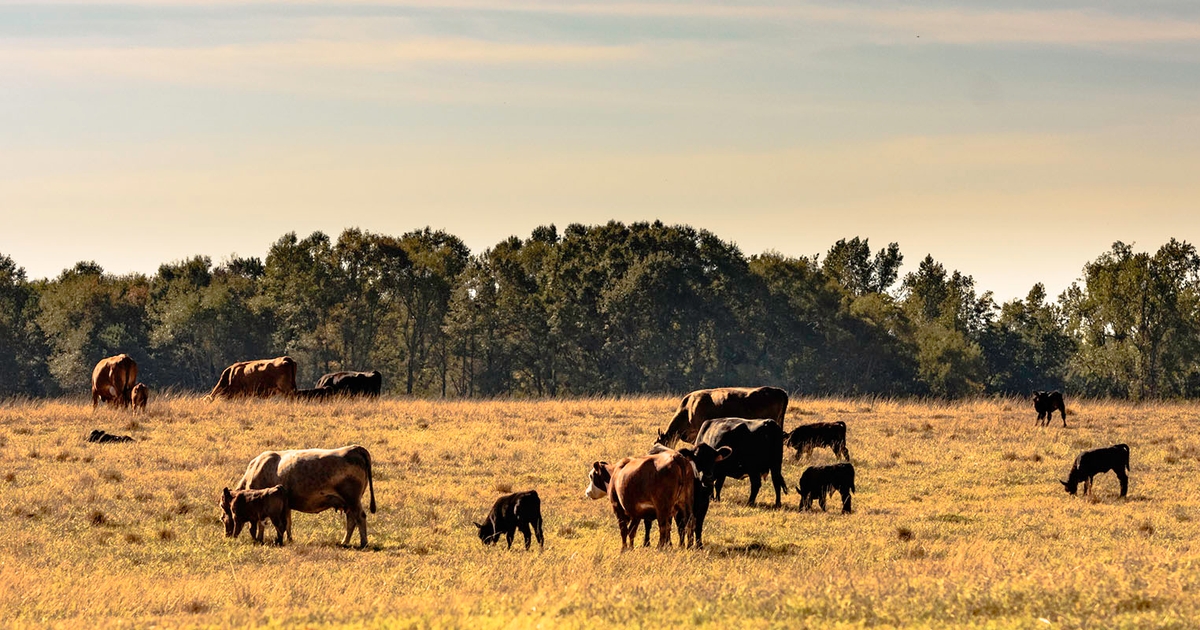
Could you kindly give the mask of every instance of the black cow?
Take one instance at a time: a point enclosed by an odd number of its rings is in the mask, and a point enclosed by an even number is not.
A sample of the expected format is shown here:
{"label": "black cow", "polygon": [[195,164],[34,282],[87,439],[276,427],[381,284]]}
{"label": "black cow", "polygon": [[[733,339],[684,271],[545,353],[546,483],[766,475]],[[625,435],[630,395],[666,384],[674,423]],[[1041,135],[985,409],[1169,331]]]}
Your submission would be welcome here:
{"label": "black cow", "polygon": [[801,456],[810,454],[815,447],[829,447],[836,456],[849,462],[850,458],[846,443],[846,424],[842,421],[805,424],[797,427],[787,435],[786,445],[796,450],[797,461]]}
{"label": "black cow", "polygon": [[323,400],[329,398],[334,394],[334,389],[327,387],[319,387],[311,389],[297,389],[294,393],[295,397],[302,400]]}
{"label": "black cow", "polygon": [[317,383],[317,388],[330,388],[333,394],[351,396],[362,396],[375,397],[379,396],[382,388],[382,375],[379,371],[364,372],[340,371],[322,376]]}
{"label": "black cow", "polygon": [[1061,418],[1063,423],[1063,427],[1066,427],[1065,414],[1065,406],[1062,394],[1057,391],[1048,392],[1044,391],[1036,391],[1033,395],[1033,400],[1035,409],[1038,413],[1038,426],[1048,426],[1053,414],[1057,409],[1061,414]]}
{"label": "black cow", "polygon": [[502,495],[495,501],[488,516],[483,524],[474,523],[478,529],[478,536],[485,545],[495,544],[502,534],[506,536],[507,546],[510,550],[515,532],[518,528],[524,536],[526,551],[531,547],[531,527],[540,547],[544,549],[543,523],[540,508],[540,498],[535,490]]}
{"label": "black cow", "polygon": [[1080,454],[1075,460],[1066,481],[1060,481],[1070,495],[1075,495],[1080,482],[1084,484],[1084,495],[1090,495],[1092,480],[1095,475],[1110,471],[1115,473],[1120,483],[1120,497],[1126,497],[1128,486],[1128,477],[1126,472],[1129,468],[1130,450],[1127,444],[1119,444],[1111,446],[1085,451]]}
{"label": "black cow", "polygon": [[726,446],[732,449],[732,455],[716,463],[714,470],[714,499],[720,501],[725,478],[731,477],[740,479],[749,476],[750,482],[749,505],[754,505],[764,476],[770,473],[776,496],[775,507],[781,506],[781,493],[786,491],[786,484],[781,471],[784,440],[784,432],[774,420],[748,420],[736,418],[707,419],[702,425],[697,438],[697,444],[705,444],[716,450]]}
{"label": "black cow", "polygon": [[836,489],[842,497],[843,513],[848,514],[852,512],[852,494],[855,490],[855,473],[853,465],[849,463],[840,463],[827,466],[816,466],[808,467],[802,474],[796,489],[800,496],[800,510],[811,510],[813,499],[817,499],[822,511],[826,511],[826,497]]}
{"label": "black cow", "polygon": [[126,436],[110,434],[102,430],[97,429],[92,431],[87,438],[87,442],[98,443],[129,442],[133,442],[135,438],[125,435]]}

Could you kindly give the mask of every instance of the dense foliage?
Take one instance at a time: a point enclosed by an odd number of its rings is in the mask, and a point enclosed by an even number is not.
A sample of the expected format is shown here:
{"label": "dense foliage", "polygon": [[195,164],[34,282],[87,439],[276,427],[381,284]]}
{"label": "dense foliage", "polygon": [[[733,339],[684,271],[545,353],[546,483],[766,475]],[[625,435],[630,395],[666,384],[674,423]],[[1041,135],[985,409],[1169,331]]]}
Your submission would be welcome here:
{"label": "dense foliage", "polygon": [[86,390],[92,365],[102,357],[125,351],[140,363],[142,380],[154,387],[204,391],[232,361],[289,354],[299,362],[301,387],[337,369],[380,369],[391,392],[443,396],[541,396],[670,392],[727,384],[773,384],[807,394],[963,396],[1062,388],[1075,395],[1144,398],[1200,396],[1200,258],[1192,244],[1172,240],[1150,255],[1119,242],[1083,268],[1082,278],[1054,301],[1036,284],[1024,298],[997,305],[989,292],[979,293],[971,276],[948,270],[929,255],[901,278],[902,255],[897,243],[873,252],[865,239],[838,240],[824,256],[793,258],[770,252],[749,257],[711,233],[686,226],[611,223],[595,226],[539,227],[527,239],[512,237],[474,256],[456,236],[426,228],[396,237],[350,229],[333,242],[326,234],[286,235],[272,245],[265,260],[237,258],[215,265],[205,256],[162,265],[154,276],[106,274],[96,263],[82,262],[51,280],[30,281],[12,259],[0,254],[0,395],[49,395]]}

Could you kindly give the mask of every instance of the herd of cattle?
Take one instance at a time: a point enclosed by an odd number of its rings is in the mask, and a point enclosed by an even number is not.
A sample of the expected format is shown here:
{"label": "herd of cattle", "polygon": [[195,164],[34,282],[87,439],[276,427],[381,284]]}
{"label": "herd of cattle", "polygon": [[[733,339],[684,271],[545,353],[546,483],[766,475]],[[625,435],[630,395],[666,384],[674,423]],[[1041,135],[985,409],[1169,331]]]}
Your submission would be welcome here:
{"label": "herd of cattle", "polygon": [[[805,468],[796,487],[802,510],[811,510],[814,500],[824,512],[829,494],[839,492],[843,513],[851,513],[856,474],[847,445],[847,425],[843,422],[810,423],[784,431],[788,394],[776,387],[727,387],[694,391],[684,397],[666,430],[661,431],[646,455],[626,457],[617,462],[595,461],[588,472],[585,495],[592,499],[607,497],[617,520],[623,550],[634,548],[638,527],[644,524],[644,545],[649,546],[652,526],[657,521],[660,547],[670,546],[673,523],[681,546],[703,548],[703,525],[712,500],[719,501],[726,478],[749,479],[749,505],[755,505],[764,479],[770,478],[777,508],[788,488],[781,470],[785,447],[794,450],[797,461],[817,448],[829,448],[843,463]],[[344,513],[346,522],[342,545],[350,545],[354,532],[359,531],[359,548],[367,545],[367,524],[362,495],[370,491],[369,511],[376,512],[370,453],[360,445],[331,449],[310,449],[263,452],[252,460],[234,488],[223,488],[220,503],[226,536],[236,538],[248,524],[252,539],[263,543],[266,521],[274,524],[277,545],[292,539],[291,512],[318,513],[332,508]],[[383,379],[379,372],[337,372],[323,376],[312,390],[295,388],[296,363],[286,357],[240,362],[225,369],[207,399],[280,394],[311,400],[340,395],[379,396]],[[510,548],[516,531],[522,532],[527,550],[534,536],[544,546],[540,496],[533,490],[500,496],[483,523],[475,523],[482,543],[495,544],[503,534]],[[92,373],[93,409],[99,400],[122,407],[145,408],[148,392],[145,385],[137,382],[137,364],[125,354],[101,360]],[[1088,495],[1094,475],[1112,470],[1118,477],[1123,498],[1128,488],[1129,446],[1121,444],[1080,453],[1062,486],[1074,496],[1080,483]],[[1059,411],[1066,427],[1065,406],[1060,392],[1036,392],[1033,397],[1039,425],[1048,424],[1051,413]],[[677,449],[681,441],[692,445]]]}

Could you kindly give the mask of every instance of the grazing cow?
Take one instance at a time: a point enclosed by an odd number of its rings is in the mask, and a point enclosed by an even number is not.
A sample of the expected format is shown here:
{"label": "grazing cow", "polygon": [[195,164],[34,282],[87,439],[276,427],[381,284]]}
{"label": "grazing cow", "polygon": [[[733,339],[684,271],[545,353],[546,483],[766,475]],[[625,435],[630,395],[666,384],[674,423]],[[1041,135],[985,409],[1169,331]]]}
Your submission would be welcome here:
{"label": "grazing cow", "polygon": [[[726,448],[718,452],[705,445],[701,445],[695,449],[684,449],[677,451],[691,462],[694,474],[692,511],[690,515],[682,511],[676,512],[675,521],[678,528],[683,532],[680,542],[681,546],[703,549],[703,527],[712,495],[713,481],[713,470],[716,463],[731,454],[731,450]],[[589,498],[596,499],[607,495],[613,466],[606,462],[595,462],[589,474],[589,485],[585,493]],[[643,510],[642,519],[644,526],[644,546],[649,546],[652,522],[657,520],[657,513],[652,510]],[[654,445],[648,455],[677,452],[661,445]],[[629,539],[631,548],[636,535],[637,523],[633,522]],[[692,527],[688,527],[687,520],[690,516]]]}
{"label": "grazing cow", "polygon": [[699,390],[690,393],[683,398],[674,417],[665,432],[660,432],[657,443],[671,448],[680,440],[694,444],[704,420],[719,418],[772,419],[783,429],[788,399],[786,391],[773,387],[746,388],[741,386],[720,388]]}
{"label": "grazing cow", "polygon": [[[370,489],[370,513],[376,513],[376,507],[371,470],[371,455],[363,446],[352,445],[334,449],[311,449],[262,452],[250,462],[234,490],[262,489],[281,484],[287,491],[289,509],[306,513],[319,513],[331,508],[343,511],[346,519],[346,532],[341,544],[348,547],[355,529],[360,531],[360,549],[367,545],[366,513],[362,506],[362,496],[365,490]],[[288,541],[292,539],[290,515],[288,521]]]}
{"label": "grazing cow", "polygon": [[846,444],[846,425],[843,421],[802,424],[787,434],[786,444],[796,451],[795,456],[798,461],[803,455],[809,455],[815,447],[829,447],[836,456],[849,462],[850,458]]}
{"label": "grazing cow", "polygon": [[249,523],[251,538],[260,544],[264,543],[265,521],[269,519],[275,527],[276,533],[275,545],[283,545],[285,532],[290,531],[290,510],[287,492],[281,484],[266,489],[232,491],[227,487],[223,489],[220,505],[222,509],[222,520],[225,527],[226,537],[237,538],[245,525]]}
{"label": "grazing cow", "polygon": [[269,396],[276,392],[286,395],[292,395],[296,390],[296,362],[287,356],[277,358],[238,362],[226,368],[222,373],[217,383],[206,398],[212,400],[219,396],[227,398],[242,396]]}
{"label": "grazing cow", "polygon": [[826,497],[836,489],[841,497],[843,506],[842,513],[847,514],[852,513],[852,494],[855,490],[855,473],[853,465],[849,463],[841,463],[827,466],[810,466],[802,473],[796,490],[800,495],[800,510],[812,510],[812,501],[816,498],[822,511],[826,511]]}
{"label": "grazing cow", "polygon": [[682,454],[668,450],[652,455],[627,458],[611,465],[606,462],[594,462],[589,475],[589,486],[585,493],[593,500],[607,494],[617,519],[622,541],[622,551],[633,548],[638,524],[649,517],[658,520],[660,549],[670,545],[670,526],[673,519],[679,527],[680,546],[685,546],[689,531],[692,527],[692,512],[695,475],[692,465]]}
{"label": "grazing cow", "polygon": [[126,354],[120,354],[115,356],[104,358],[97,363],[92,374],[92,392],[93,410],[101,400],[113,406],[128,407],[131,401],[131,391],[137,381],[138,368],[136,362]]}
{"label": "grazing cow", "polygon": [[148,401],[148,387],[143,383],[138,383],[131,389],[131,397],[133,410],[136,412],[140,410],[144,412]]}
{"label": "grazing cow", "polygon": [[1118,444],[1112,446],[1084,451],[1075,460],[1066,481],[1060,481],[1071,496],[1076,494],[1079,483],[1083,482],[1085,495],[1090,495],[1093,477],[1098,474],[1110,471],[1115,473],[1120,483],[1120,497],[1127,497],[1128,479],[1127,473],[1129,469],[1130,451],[1129,446],[1125,444]]}
{"label": "grazing cow", "polygon": [[721,460],[714,468],[714,499],[720,502],[722,489],[726,478],[731,477],[739,479],[749,476],[750,484],[748,505],[754,505],[762,483],[762,478],[770,474],[776,496],[776,507],[781,506],[781,493],[786,491],[786,483],[781,471],[785,433],[774,420],[746,420],[737,418],[706,419],[700,430],[697,440],[698,444],[707,445],[716,451],[725,446],[732,449],[732,455]]}
{"label": "grazing cow", "polygon": [[1065,406],[1062,394],[1057,391],[1050,392],[1042,391],[1038,391],[1033,394],[1033,400],[1035,408],[1038,413],[1038,426],[1048,426],[1055,410],[1060,412],[1063,425],[1066,428],[1065,413]]}
{"label": "grazing cow", "polygon": [[489,514],[483,524],[474,523],[478,530],[478,536],[485,545],[495,544],[503,533],[507,541],[507,548],[511,549],[515,531],[520,530],[524,537],[526,551],[531,547],[531,526],[540,547],[544,549],[544,541],[540,498],[535,490],[502,495],[494,503]]}
{"label": "grazing cow", "polygon": [[110,434],[102,430],[94,429],[88,436],[87,441],[93,443],[112,443],[133,442],[134,438],[129,436]]}
{"label": "grazing cow", "polygon": [[316,388],[328,388],[336,395],[376,397],[380,395],[382,384],[382,375],[379,371],[364,372],[342,371],[324,375],[319,379]]}

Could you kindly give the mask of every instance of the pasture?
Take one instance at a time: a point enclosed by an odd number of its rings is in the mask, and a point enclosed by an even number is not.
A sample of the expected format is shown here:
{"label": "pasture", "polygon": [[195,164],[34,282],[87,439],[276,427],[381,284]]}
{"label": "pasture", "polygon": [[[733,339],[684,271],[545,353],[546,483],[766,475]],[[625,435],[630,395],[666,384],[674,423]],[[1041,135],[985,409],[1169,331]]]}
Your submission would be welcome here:
{"label": "pasture", "polygon": [[[206,403],[198,398],[152,398],[146,415],[91,408],[81,400],[20,402],[0,405],[0,620],[10,626],[222,626],[471,627],[1014,627],[1193,627],[1200,614],[1200,422],[1195,405],[1068,401],[1070,427],[1034,427],[1036,414],[1027,401],[1005,400],[938,405],[880,400],[793,399],[785,424],[842,420],[849,426],[849,449],[858,473],[854,515],[839,515],[835,495],[828,513],[799,513],[794,489],[781,510],[771,509],[767,490],[756,507],[745,506],[748,482],[731,479],[707,518],[704,551],[638,549],[623,555],[608,500],[590,501],[582,495],[590,462],[644,453],[669,420],[678,398],[593,399],[560,401],[342,401],[308,404],[280,400]],[[295,543],[279,548],[224,538],[216,503],[221,488],[237,481],[249,459],[265,449],[351,445],[367,446],[373,456],[378,513],[368,515],[370,545],[363,551],[339,548],[343,517],[333,512],[294,515]],[[547,539],[545,553],[481,546],[473,527],[500,493],[534,488],[541,494]],[[1114,475],[1098,476],[1093,498],[1069,497],[1059,484],[1079,450],[1120,442],[1132,447],[1129,499],[1121,500]],[[784,472],[791,489],[805,465],[835,461],[825,448],[800,465],[787,452]],[[136,437],[136,444],[89,444],[83,440],[93,427]]]}

